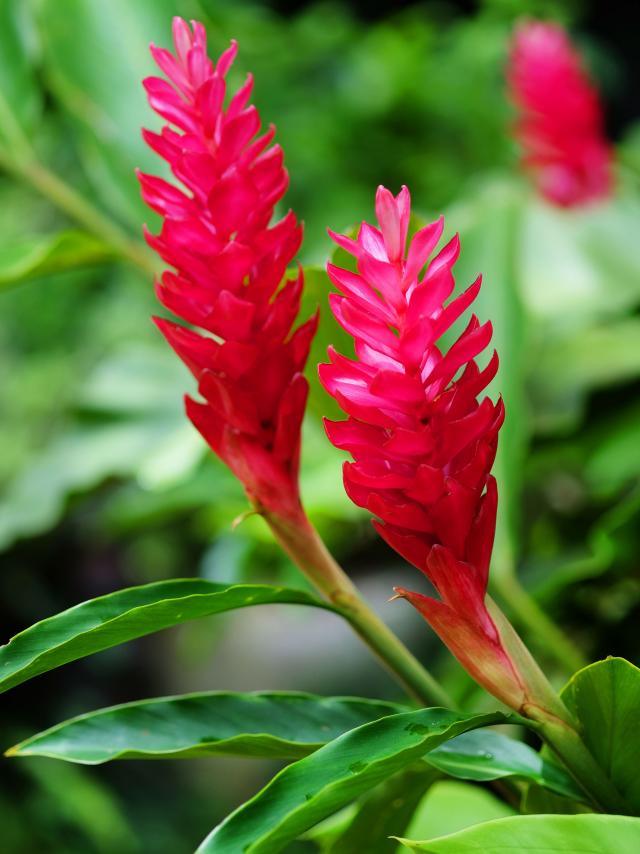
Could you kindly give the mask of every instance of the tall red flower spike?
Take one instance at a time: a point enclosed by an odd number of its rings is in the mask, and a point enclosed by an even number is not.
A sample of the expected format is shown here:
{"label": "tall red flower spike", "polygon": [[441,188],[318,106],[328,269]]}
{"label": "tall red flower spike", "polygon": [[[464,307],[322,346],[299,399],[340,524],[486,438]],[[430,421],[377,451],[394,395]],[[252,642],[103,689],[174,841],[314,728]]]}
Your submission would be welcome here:
{"label": "tall red flower spike", "polygon": [[589,202],[607,198],[612,192],[612,150],[605,136],[602,110],[598,94],[581,61],[563,29],[555,24],[532,21],[520,25],[514,33],[507,71],[507,79],[511,98],[520,113],[514,132],[523,150],[522,164],[533,173],[540,191],[552,203],[565,207],[579,206]]}
{"label": "tall red flower spike", "polygon": [[414,605],[476,680],[513,708],[521,708],[528,700],[524,681],[485,602],[497,507],[496,481],[490,473],[504,416],[503,403],[476,399],[496,374],[498,363],[496,352],[482,370],[475,360],[489,344],[492,334],[491,323],[480,324],[475,315],[445,354],[436,343],[473,302],[481,286],[481,277],[445,306],[455,284],[452,269],[461,248],[457,235],[427,263],[443,233],[443,218],[418,231],[405,251],[411,200],[406,186],[396,197],[380,186],[375,200],[379,229],[363,222],[356,240],[329,232],[337,244],[356,258],[357,273],[328,264],[328,275],[340,293],[330,295],[330,304],[337,321],[354,339],[357,360],[351,360],[329,348],[330,363],[319,366],[321,382],[349,416],[345,422],[325,421],[330,442],[351,454],[354,461],[344,464],[344,485],[350,499],[379,518],[373,524],[387,543],[427,576],[439,595],[439,599],[399,588],[395,591]]}
{"label": "tall red flower spike", "polygon": [[288,178],[280,145],[272,145],[274,127],[259,136],[260,120],[256,106],[248,106],[252,85],[251,75],[225,106],[226,76],[238,49],[234,41],[215,64],[207,57],[205,30],[200,23],[173,19],[174,54],[152,45],[151,53],[167,80],[151,76],[144,81],[151,107],[168,122],[159,134],[143,130],[144,139],[168,164],[183,188],[154,176],[139,174],[144,200],[164,219],[160,235],[145,234],[148,243],[170,267],[157,285],[158,298],[165,308],[202,332],[156,317],[155,321],[169,343],[196,376],[204,403],[186,397],[186,413],[200,433],[243,483],[251,501],[271,512],[294,519],[299,513],[298,472],[301,424],[309,386],[302,373],[317,324],[315,316],[291,333],[300,305],[303,271],[280,287],[285,271],[300,247],[303,231],[292,211],[271,226],[275,206],[287,190]]}

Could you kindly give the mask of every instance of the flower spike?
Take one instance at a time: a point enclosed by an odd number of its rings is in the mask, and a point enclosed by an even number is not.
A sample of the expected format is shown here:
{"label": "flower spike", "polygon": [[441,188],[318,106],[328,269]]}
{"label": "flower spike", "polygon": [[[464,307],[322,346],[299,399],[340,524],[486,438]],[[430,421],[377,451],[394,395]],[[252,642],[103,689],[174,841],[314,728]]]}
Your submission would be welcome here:
{"label": "flower spike", "polygon": [[534,175],[540,192],[551,202],[561,207],[573,207],[608,198],[613,190],[612,165],[612,149],[605,136],[602,109],[598,93],[583,66],[581,59],[561,27],[551,23],[531,21],[520,24],[513,36],[507,73],[510,98],[520,113],[515,128],[515,135],[523,151],[522,166]]}
{"label": "flower spike", "polygon": [[481,324],[475,314],[446,353],[437,342],[472,304],[480,289],[481,279],[450,301],[455,284],[452,269],[461,248],[457,235],[434,256],[445,225],[442,218],[418,231],[407,246],[410,199],[406,186],[396,197],[380,186],[375,197],[378,228],[363,222],[356,241],[334,234],[334,240],[356,258],[357,273],[328,264],[328,275],[340,293],[329,297],[337,321],[354,337],[356,360],[351,360],[329,349],[329,363],[319,366],[321,381],[348,416],[346,421],[325,423],[330,442],[351,454],[353,461],[344,463],[344,485],[349,498],[375,516],[374,527],[388,544],[426,575],[437,592],[437,598],[399,588],[395,592],[415,606],[474,678],[504,703],[520,711],[539,703],[552,706],[543,677],[509,625],[486,597],[497,510],[497,485],[491,471],[504,414],[503,403],[479,397],[497,373],[498,361],[495,352],[482,369],[476,360],[490,344],[491,323]]}
{"label": "flower spike", "polygon": [[143,135],[149,146],[167,161],[180,186],[154,176],[139,174],[143,198],[164,220],[159,235],[146,234],[147,241],[169,267],[156,286],[159,300],[166,309],[200,331],[160,318],[154,318],[162,334],[198,380],[202,402],[186,397],[186,413],[205,439],[242,482],[253,504],[287,518],[299,518],[298,468],[301,424],[309,386],[302,373],[317,324],[317,316],[291,332],[299,311],[303,280],[302,271],[280,286],[302,240],[302,228],[292,211],[272,225],[274,209],[289,185],[281,148],[272,144],[274,128],[260,135],[260,116],[250,103],[252,77],[225,104],[226,76],[238,50],[234,41],[215,63],[207,55],[206,34],[201,23],[173,19],[174,53],[152,45],[151,52],[164,77],[148,77],[144,82],[151,107],[168,122],[159,134],[144,130]]}

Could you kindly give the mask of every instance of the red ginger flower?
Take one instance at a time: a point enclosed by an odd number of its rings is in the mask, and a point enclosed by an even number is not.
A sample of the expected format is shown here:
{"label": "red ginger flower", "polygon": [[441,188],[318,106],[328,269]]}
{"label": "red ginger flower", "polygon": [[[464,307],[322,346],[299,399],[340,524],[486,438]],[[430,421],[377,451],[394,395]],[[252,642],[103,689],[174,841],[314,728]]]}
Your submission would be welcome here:
{"label": "red ginger flower", "polygon": [[301,424],[309,385],[301,374],[317,324],[316,316],[291,333],[299,309],[303,280],[302,272],[279,288],[286,269],[300,247],[303,232],[292,211],[271,226],[275,206],[285,193],[289,182],[280,145],[271,145],[275,128],[259,136],[260,120],[256,107],[247,106],[252,88],[251,75],[224,107],[226,87],[225,78],[238,50],[234,41],[215,64],[207,57],[205,28],[192,21],[192,31],[180,17],[173,20],[174,53],[152,46],[151,53],[168,80],[151,76],[144,81],[151,107],[168,122],[159,134],[142,131],[147,144],[166,160],[184,190],[158,177],[139,174],[144,201],[164,219],[159,236],[146,233],[147,242],[173,270],[165,271],[156,289],[161,304],[178,317],[204,331],[204,335],[160,317],[154,319],[169,343],[196,376],[204,403],[186,397],[186,413],[200,433],[243,483],[251,500],[267,510],[293,519],[299,514],[298,472]]}
{"label": "red ginger flower", "polygon": [[612,150],[605,137],[603,117],[599,96],[580,59],[562,28],[554,24],[532,21],[519,26],[513,37],[507,75],[510,96],[521,113],[514,132],[524,151],[522,163],[535,174],[539,190],[550,201],[562,207],[577,206],[608,197],[612,191]]}
{"label": "red ginger flower", "polygon": [[375,200],[379,229],[363,222],[356,240],[331,233],[333,239],[356,259],[357,273],[328,264],[328,276],[341,293],[330,295],[331,308],[340,325],[354,338],[357,360],[351,360],[329,348],[330,363],[319,366],[321,382],[349,416],[345,422],[325,421],[331,443],[349,452],[355,461],[344,464],[344,485],[350,498],[380,519],[373,524],[387,543],[426,575],[436,589],[440,599],[397,588],[397,593],[414,604],[475,679],[507,704],[520,709],[527,701],[527,692],[504,630],[502,636],[485,602],[497,507],[496,481],[490,473],[504,416],[503,403],[476,399],[496,374],[498,363],[496,352],[482,371],[474,361],[490,343],[492,327],[472,316],[466,328],[445,354],[436,346],[439,339],[473,302],[481,286],[481,277],[445,306],[455,284],[452,269],[461,248],[457,235],[427,264],[443,232],[443,218],[418,231],[405,252],[411,200],[405,186],[396,197],[380,186]]}

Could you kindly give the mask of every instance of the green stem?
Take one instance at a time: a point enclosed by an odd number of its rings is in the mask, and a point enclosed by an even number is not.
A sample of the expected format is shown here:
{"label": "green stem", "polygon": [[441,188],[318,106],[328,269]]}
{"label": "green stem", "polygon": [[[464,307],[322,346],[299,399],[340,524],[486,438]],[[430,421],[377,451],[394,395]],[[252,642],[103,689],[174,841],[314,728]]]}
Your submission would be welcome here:
{"label": "green stem", "polygon": [[29,184],[71,218],[111,246],[120,255],[148,275],[155,276],[157,271],[152,259],[152,255],[140,241],[130,238],[124,230],[103,213],[81,194],[40,162],[30,142],[0,93],[0,120],[7,145],[0,148],[0,166],[20,180]]}
{"label": "green stem", "polygon": [[628,806],[613,784],[591,754],[573,724],[550,716],[541,716],[539,724],[540,733],[549,746],[563,762],[576,781],[589,797],[595,807],[601,812],[619,814],[631,814]]}
{"label": "green stem", "polygon": [[512,570],[505,571],[503,566],[503,571],[494,573],[492,585],[499,598],[506,604],[515,622],[526,628],[538,647],[572,673],[585,667],[588,663],[579,650],[558,626],[547,616],[534,599],[520,584]]}
{"label": "green stem", "polygon": [[426,705],[436,705],[454,708],[455,704],[439,684],[377,615],[369,607],[351,581],[329,552],[316,530],[304,516],[296,525],[286,522],[281,518],[261,511],[277,540],[294,562],[328,600],[337,605],[357,633],[412,696]]}

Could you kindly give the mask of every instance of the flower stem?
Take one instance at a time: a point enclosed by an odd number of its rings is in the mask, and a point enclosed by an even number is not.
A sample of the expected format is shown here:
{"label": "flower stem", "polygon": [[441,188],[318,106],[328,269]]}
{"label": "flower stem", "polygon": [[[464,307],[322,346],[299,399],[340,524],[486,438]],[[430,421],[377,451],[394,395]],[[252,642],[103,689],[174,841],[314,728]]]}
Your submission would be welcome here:
{"label": "flower stem", "polygon": [[130,238],[121,227],[96,207],[84,196],[41,163],[27,136],[20,126],[6,101],[0,92],[0,121],[6,141],[0,148],[0,166],[20,180],[29,184],[71,218],[110,245],[120,255],[148,275],[156,276],[156,269],[151,255],[140,241]]}
{"label": "flower stem", "polygon": [[549,746],[563,762],[580,787],[584,790],[596,808],[602,812],[618,814],[632,814],[628,805],[592,755],[572,723],[549,716],[542,716],[539,720],[539,732]]}
{"label": "flower stem", "polygon": [[76,190],[36,160],[31,160],[18,170],[21,177],[73,219],[100,238],[111,245],[118,254],[148,275],[155,276],[157,271],[151,255],[141,242],[130,238],[123,229],[104,214]]}
{"label": "flower stem", "polygon": [[263,515],[277,540],[294,562],[324,596],[339,608],[356,632],[368,645],[387,668],[403,685],[409,694],[428,706],[437,705],[453,709],[456,705],[434,678],[365,602],[357,589],[329,552],[316,530],[304,516],[295,525],[262,510]]}

